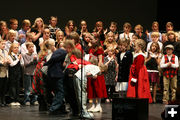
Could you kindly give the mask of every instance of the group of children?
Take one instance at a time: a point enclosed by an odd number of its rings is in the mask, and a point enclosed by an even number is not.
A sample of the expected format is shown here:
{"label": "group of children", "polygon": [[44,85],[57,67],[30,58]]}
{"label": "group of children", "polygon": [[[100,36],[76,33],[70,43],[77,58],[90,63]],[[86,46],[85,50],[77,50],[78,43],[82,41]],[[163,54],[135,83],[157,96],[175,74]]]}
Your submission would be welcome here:
{"label": "group of children", "polygon": [[[41,107],[43,101],[52,104],[47,96],[51,93],[51,96],[56,96],[56,91],[52,90],[48,91],[48,85],[49,74],[47,73],[50,68],[44,66],[48,61],[57,49],[61,49],[67,52],[64,62],[61,67],[64,69],[64,84],[63,82],[64,89],[63,93],[66,101],[70,104],[73,114],[77,116],[82,108],[84,113],[81,117],[91,118],[93,115],[89,112],[102,112],[101,101],[102,98],[106,98],[106,102],[112,102],[113,94],[115,92],[119,92],[119,97],[149,98],[149,103],[156,102],[156,93],[160,76],[163,75],[163,103],[167,104],[169,100],[169,86],[170,84],[172,100],[176,99],[177,78],[179,65],[180,41],[179,43],[178,33],[173,31],[173,25],[170,21],[166,25],[167,33],[159,33],[159,22],[152,22],[152,32],[147,31],[143,34],[143,28],[140,24],[136,25],[134,29],[135,33],[131,32],[132,27],[130,23],[126,22],[123,26],[123,33],[119,34],[117,31],[117,23],[112,21],[108,29],[104,30],[102,21],[96,22],[95,27],[92,33],[88,32],[86,21],[82,20],[80,30],[77,30],[73,20],[69,20],[63,32],[57,25],[57,17],[51,15],[49,26],[45,25],[42,18],[37,18],[31,29],[31,22],[27,19],[23,20],[21,29],[17,32],[18,22],[15,18],[10,20],[10,28],[9,30],[5,21],[0,21],[0,92],[1,107],[6,105],[5,97],[7,90],[11,100],[10,105],[19,105],[20,82],[23,78],[24,98],[24,105],[38,104],[38,97],[40,98],[39,103]],[[92,100],[92,106],[87,110],[86,102],[87,98]],[[152,97],[151,96],[150,86],[153,86]],[[32,99],[29,98],[32,93]],[[82,88],[79,86],[83,83]],[[81,99],[81,91],[83,96]]]}

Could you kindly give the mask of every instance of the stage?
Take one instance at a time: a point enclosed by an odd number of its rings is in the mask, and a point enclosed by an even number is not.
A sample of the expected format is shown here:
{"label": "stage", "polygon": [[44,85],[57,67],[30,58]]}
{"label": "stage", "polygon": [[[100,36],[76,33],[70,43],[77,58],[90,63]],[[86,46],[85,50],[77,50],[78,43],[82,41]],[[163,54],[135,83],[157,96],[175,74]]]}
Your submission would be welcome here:
{"label": "stage", "polygon": [[[9,106],[5,107],[0,107],[0,120],[65,120],[76,119],[80,119],[78,118],[71,117],[71,113],[58,115],[50,115],[46,112],[39,112],[38,110],[38,106],[26,106],[12,107]],[[101,113],[94,113],[94,119],[97,120],[111,120],[112,118],[112,104],[110,103],[102,103],[103,112]],[[164,105],[162,104],[156,103],[158,104],[149,104],[149,120],[161,120],[161,112],[163,111],[164,107]]]}

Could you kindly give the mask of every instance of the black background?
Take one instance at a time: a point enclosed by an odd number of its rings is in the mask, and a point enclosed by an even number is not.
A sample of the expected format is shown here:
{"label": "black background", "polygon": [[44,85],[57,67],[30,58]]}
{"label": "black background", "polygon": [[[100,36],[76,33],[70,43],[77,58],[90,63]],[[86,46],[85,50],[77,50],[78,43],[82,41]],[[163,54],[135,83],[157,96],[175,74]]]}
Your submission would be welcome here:
{"label": "black background", "polygon": [[[34,23],[35,18],[42,17],[45,23],[48,24],[49,16],[53,15],[58,17],[58,26],[62,29],[64,29],[66,22],[72,18],[79,29],[80,20],[87,20],[88,28],[91,32],[94,27],[96,21],[103,20],[105,28],[108,27],[111,21],[114,21],[118,23],[118,30],[122,31],[122,27],[125,21],[132,23],[133,28],[137,24],[142,24],[144,29],[151,29],[151,25],[154,20],[157,20],[160,24],[160,28],[161,30],[165,29],[165,24],[167,21],[171,21],[175,24],[177,23],[176,16],[171,15],[167,15],[167,11],[173,11],[177,8],[168,9],[169,3],[165,3],[165,5],[161,5],[162,1],[154,0],[98,0],[47,0],[11,0],[1,0],[0,15],[0,20],[9,21],[10,18],[15,18],[19,20],[19,30],[23,19],[30,19],[31,23]],[[163,6],[166,9],[162,9]],[[179,27],[175,27],[175,29],[177,28]]]}

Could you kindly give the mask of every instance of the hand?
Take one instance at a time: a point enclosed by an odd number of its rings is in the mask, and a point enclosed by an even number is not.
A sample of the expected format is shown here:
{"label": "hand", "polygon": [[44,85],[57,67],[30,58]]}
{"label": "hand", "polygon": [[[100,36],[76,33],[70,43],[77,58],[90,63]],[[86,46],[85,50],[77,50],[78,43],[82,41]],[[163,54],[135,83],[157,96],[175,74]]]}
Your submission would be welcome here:
{"label": "hand", "polygon": [[96,79],[97,77],[97,75],[96,75],[92,77],[94,78],[92,79]]}
{"label": "hand", "polygon": [[118,74],[115,78],[116,83],[118,79]]}
{"label": "hand", "polygon": [[8,58],[6,62],[8,63],[6,64],[11,64],[11,62],[9,58]]}
{"label": "hand", "polygon": [[23,55],[19,54],[18,59],[20,60],[22,56]]}
{"label": "hand", "polygon": [[167,63],[168,67],[169,67],[173,64],[170,62]]}
{"label": "hand", "polygon": [[37,55],[34,55],[33,60],[37,60]]}

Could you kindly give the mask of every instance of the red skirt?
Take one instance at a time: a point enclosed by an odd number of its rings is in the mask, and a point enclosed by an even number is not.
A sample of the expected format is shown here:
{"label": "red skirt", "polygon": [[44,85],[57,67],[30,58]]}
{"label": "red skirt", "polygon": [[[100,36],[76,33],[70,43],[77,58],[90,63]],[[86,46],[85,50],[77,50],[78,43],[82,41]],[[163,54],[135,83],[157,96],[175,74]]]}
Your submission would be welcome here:
{"label": "red skirt", "polygon": [[127,97],[142,98],[147,98],[149,99],[149,103],[152,103],[152,99],[150,91],[150,86],[149,81],[148,74],[147,70],[145,66],[143,66],[140,70],[138,76],[137,83],[132,83],[131,81],[132,75],[133,73],[131,72],[132,70],[131,71],[132,67],[130,70],[130,74],[128,84]]}
{"label": "red skirt", "polygon": [[88,97],[89,99],[98,98],[107,98],[107,95],[105,82],[104,75],[99,75],[96,79],[90,78],[88,78],[87,85],[87,89]]}

